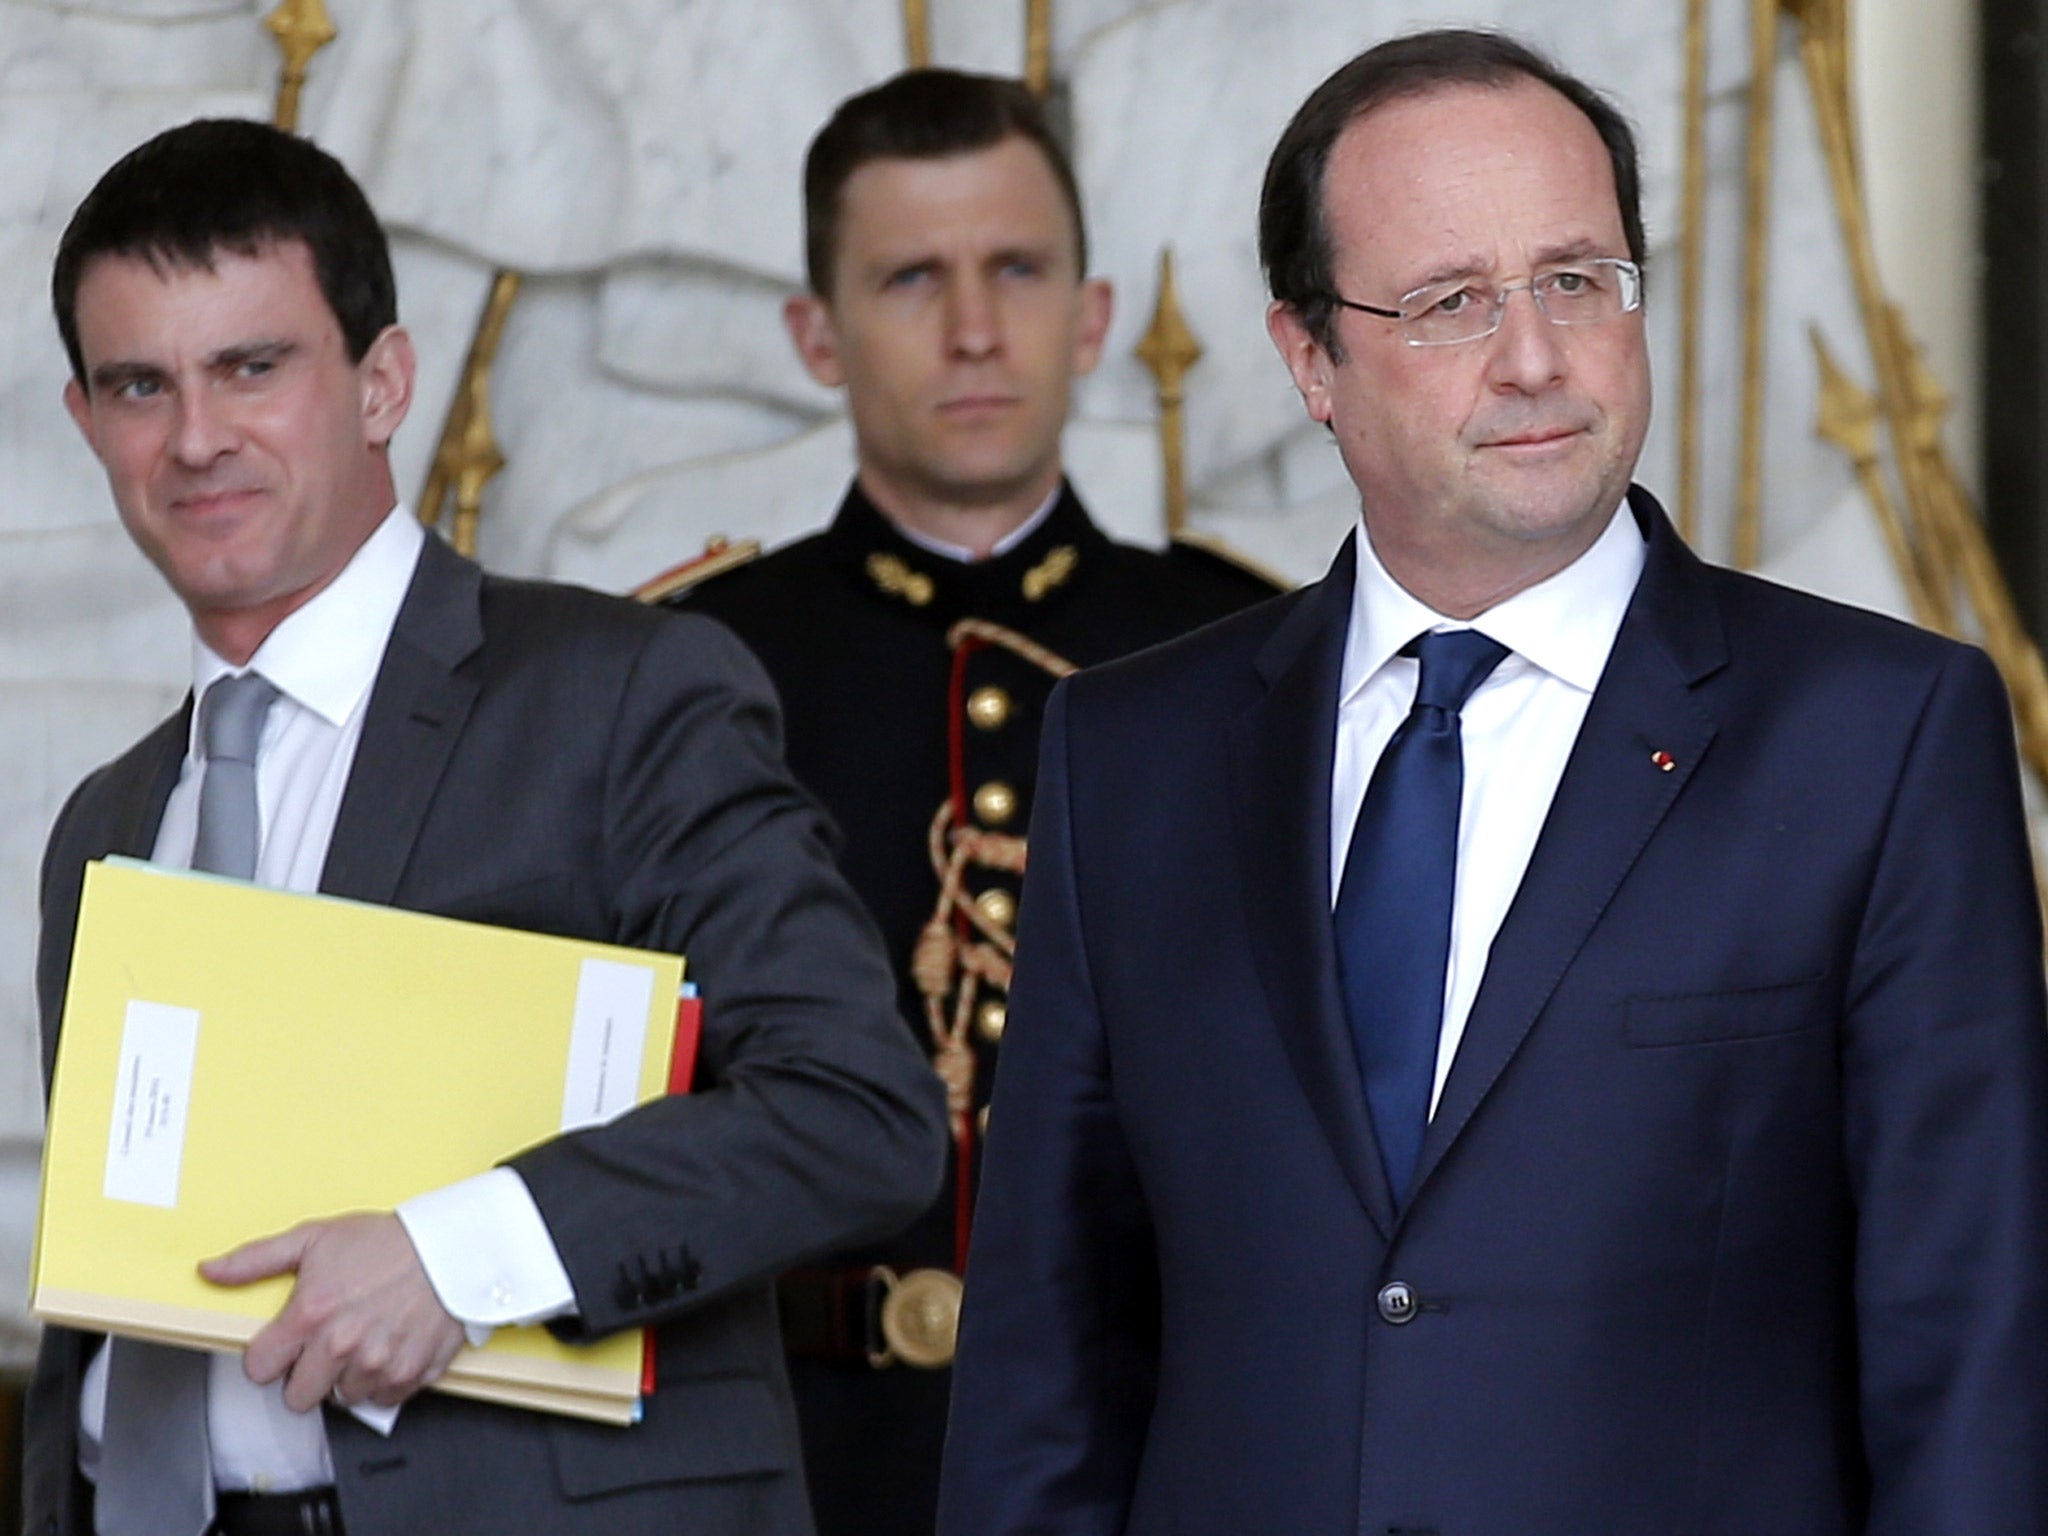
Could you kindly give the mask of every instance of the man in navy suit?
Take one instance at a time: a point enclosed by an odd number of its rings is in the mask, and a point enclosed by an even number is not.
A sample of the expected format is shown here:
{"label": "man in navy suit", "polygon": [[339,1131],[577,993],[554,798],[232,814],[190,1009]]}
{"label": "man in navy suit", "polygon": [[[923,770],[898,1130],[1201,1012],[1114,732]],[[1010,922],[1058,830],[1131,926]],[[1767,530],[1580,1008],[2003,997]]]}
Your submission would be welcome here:
{"label": "man in navy suit", "polygon": [[1260,211],[1272,334],[1312,417],[1328,426],[1361,496],[1362,523],[1321,584],[1063,685],[1049,709],[1016,976],[970,1269],[940,1515],[945,1536],[1175,1532],[1177,1536],[2004,1536],[2048,1528],[2048,1075],[2040,936],[2004,692],[1977,650],[1700,563],[1631,478],[1650,412],[1634,146],[1626,122],[1596,93],[1506,37],[1445,31],[1391,41],[1346,64],[1303,105],[1272,156]]}

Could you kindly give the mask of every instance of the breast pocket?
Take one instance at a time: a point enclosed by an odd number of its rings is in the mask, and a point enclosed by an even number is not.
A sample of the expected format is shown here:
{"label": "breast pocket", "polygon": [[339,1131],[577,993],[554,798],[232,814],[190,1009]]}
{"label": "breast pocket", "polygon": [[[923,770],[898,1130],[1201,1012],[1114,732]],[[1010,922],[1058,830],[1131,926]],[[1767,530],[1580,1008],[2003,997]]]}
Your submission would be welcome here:
{"label": "breast pocket", "polygon": [[1827,978],[1822,975],[1784,983],[1697,993],[1639,996],[1628,999],[1623,1006],[1624,1037],[1630,1046],[1652,1048],[1765,1039],[1817,1026],[1829,1017]]}

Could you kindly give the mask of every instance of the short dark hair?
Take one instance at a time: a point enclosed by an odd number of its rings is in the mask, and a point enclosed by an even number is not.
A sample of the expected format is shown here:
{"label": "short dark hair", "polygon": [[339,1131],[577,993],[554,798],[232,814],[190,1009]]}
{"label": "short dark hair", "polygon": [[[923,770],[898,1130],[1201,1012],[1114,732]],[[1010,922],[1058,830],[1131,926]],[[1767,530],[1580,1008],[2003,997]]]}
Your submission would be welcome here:
{"label": "short dark hair", "polygon": [[805,253],[809,285],[819,297],[830,297],[845,184],[862,165],[884,158],[941,159],[992,148],[1013,136],[1037,146],[1055,176],[1073,217],[1078,271],[1087,270],[1087,241],[1077,182],[1069,159],[1038,99],[1019,80],[936,68],[908,70],[843,102],[809,145],[804,172]]}
{"label": "short dark hair", "polygon": [[131,151],[105,173],[77,209],[61,238],[53,270],[52,295],[57,325],[76,379],[87,384],[76,319],[77,290],[87,266],[102,255],[143,259],[159,270],[167,266],[209,269],[221,251],[253,256],[277,241],[300,240],[308,246],[319,287],[338,322],[351,360],[360,361],[378,335],[397,320],[396,290],[386,237],[363,192],[339,161],[310,142],[260,122],[241,119],[199,119],[167,130]]}
{"label": "short dark hair", "polygon": [[1334,256],[1323,194],[1329,157],[1343,131],[1371,111],[1394,100],[1462,84],[1502,88],[1526,77],[1559,93],[1589,119],[1608,151],[1629,257],[1640,266],[1647,263],[1635,137],[1627,120],[1609,99],[1527,45],[1505,34],[1480,30],[1436,29],[1391,39],[1355,57],[1326,79],[1306,100],[1281,135],[1266,169],[1259,210],[1260,257],[1273,298],[1294,310],[1310,333],[1334,357],[1342,357],[1335,331]]}

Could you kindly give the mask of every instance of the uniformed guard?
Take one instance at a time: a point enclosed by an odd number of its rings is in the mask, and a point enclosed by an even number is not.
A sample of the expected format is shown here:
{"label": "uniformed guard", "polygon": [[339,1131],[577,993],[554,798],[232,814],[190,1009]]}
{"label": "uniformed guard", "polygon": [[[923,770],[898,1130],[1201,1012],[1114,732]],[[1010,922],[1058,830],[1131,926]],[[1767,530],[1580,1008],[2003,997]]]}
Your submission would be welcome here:
{"label": "uniformed guard", "polygon": [[841,824],[844,869],[871,906],[900,969],[903,1013],[952,1091],[956,1158],[941,1202],[901,1238],[785,1277],[781,1301],[820,1536],[930,1536],[972,1196],[975,1155],[1001,1035],[1041,716],[1056,677],[1170,637],[1274,592],[1270,581],[1193,547],[1160,554],[1112,542],[1092,522],[1061,471],[1060,440],[1073,380],[1096,365],[1110,317],[1109,285],[1089,277],[1075,178],[1037,102],[1020,83],[948,71],[919,69],[846,101],[812,144],[804,174],[809,291],[788,301],[784,318],[807,370],[823,384],[845,387],[857,446],[857,476],[828,529],[752,562],[724,555],[685,568],[662,597],[725,620],[755,649],[781,691],[790,765]]}

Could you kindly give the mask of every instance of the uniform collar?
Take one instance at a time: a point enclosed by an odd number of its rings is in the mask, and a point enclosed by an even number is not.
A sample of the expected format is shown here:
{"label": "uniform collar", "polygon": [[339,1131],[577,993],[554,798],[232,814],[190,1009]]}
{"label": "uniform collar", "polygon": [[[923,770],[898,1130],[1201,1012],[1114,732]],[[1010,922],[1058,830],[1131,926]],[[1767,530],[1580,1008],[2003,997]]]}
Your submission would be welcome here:
{"label": "uniform collar", "polygon": [[906,536],[852,484],[825,536],[829,560],[863,591],[945,629],[960,617],[975,616],[1018,627],[1064,604],[1093,568],[1109,541],[1093,524],[1070,487],[1063,482],[1051,507],[1013,546],[981,561],[963,562],[935,552]]}

